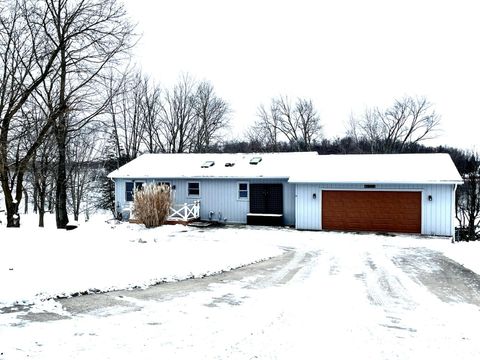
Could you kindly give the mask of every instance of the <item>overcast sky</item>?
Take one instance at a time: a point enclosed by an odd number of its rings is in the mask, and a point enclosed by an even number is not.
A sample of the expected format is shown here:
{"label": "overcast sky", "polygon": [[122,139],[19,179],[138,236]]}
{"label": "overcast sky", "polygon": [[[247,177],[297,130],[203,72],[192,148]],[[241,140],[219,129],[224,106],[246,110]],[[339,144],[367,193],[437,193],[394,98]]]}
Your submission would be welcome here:
{"label": "overcast sky", "polygon": [[262,103],[268,104],[271,98],[280,95],[311,98],[321,115],[325,136],[331,138],[344,135],[345,125],[352,113],[362,113],[366,107],[390,105],[394,99],[405,95],[426,96],[435,106],[436,111],[442,116],[442,135],[432,144],[444,144],[480,150],[479,130],[480,126],[480,28],[478,0],[336,0],[332,1],[284,0],[156,0],[124,0],[133,21],[138,23],[138,31],[144,35],[134,51],[138,64],[163,86],[172,86],[181,73],[188,73],[200,80],[209,80],[215,87],[217,94],[229,102],[233,110],[232,118],[233,136],[242,134],[245,128],[254,121],[258,105]]}

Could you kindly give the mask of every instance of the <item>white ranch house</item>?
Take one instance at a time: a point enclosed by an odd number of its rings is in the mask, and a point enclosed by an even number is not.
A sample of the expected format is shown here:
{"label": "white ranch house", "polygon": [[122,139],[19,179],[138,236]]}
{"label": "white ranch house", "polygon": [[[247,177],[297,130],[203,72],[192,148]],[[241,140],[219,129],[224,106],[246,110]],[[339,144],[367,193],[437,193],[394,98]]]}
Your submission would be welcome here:
{"label": "white ranch house", "polygon": [[187,205],[201,220],[245,224],[287,225],[306,230],[337,230],[416,233],[428,235],[454,236],[455,187],[463,182],[449,154],[334,155],[318,155],[314,152],[294,153],[228,154],[145,154],[108,175],[115,181],[116,211],[124,211],[132,206],[133,192],[147,182],[166,183],[171,187],[174,205],[172,215]]}

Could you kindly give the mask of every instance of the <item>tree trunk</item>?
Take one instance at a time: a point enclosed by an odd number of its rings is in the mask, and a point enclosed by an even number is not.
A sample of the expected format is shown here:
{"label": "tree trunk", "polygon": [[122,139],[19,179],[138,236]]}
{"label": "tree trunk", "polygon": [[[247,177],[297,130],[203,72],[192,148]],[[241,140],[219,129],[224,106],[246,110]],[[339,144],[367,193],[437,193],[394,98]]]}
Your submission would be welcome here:
{"label": "tree trunk", "polygon": [[53,191],[51,190],[49,191],[48,200],[48,210],[51,214],[53,211],[54,202],[53,195]]}
{"label": "tree trunk", "polygon": [[18,203],[12,196],[10,189],[8,189],[8,192],[4,191],[6,212],[7,222],[7,227],[20,227],[20,219],[18,213]]}
{"label": "tree trunk", "polygon": [[77,221],[78,221],[79,217],[80,205],[80,200],[81,199],[77,198],[77,192],[76,194],[77,188],[77,186],[81,186],[80,185],[75,183],[75,180],[72,184],[72,190],[71,192],[73,207],[74,220]]}
{"label": "tree trunk", "polygon": [[38,226],[40,227],[44,227],[44,220],[45,208],[46,196],[45,191],[46,187],[46,183],[47,182],[43,181],[41,182],[42,186],[37,193],[39,198],[38,201],[38,213],[39,219]]}
{"label": "tree trunk", "polygon": [[43,228],[44,226],[44,217],[45,211],[41,209],[40,208],[38,212],[39,220],[38,226]]}
{"label": "tree trunk", "polygon": [[38,195],[38,191],[36,183],[35,183],[34,187],[33,196],[33,207],[34,205],[33,212],[36,214],[38,211],[38,200],[39,202]]}
{"label": "tree trunk", "polygon": [[63,114],[59,119],[59,125],[57,129],[57,137],[58,157],[57,170],[56,189],[55,204],[56,224],[58,229],[65,229],[69,221],[67,210],[67,187],[66,164],[66,132],[65,115]]}
{"label": "tree trunk", "polygon": [[24,214],[28,214],[28,205],[29,201],[28,197],[28,193],[24,187],[23,191],[24,197]]}
{"label": "tree trunk", "polygon": [[9,196],[5,196],[6,215],[7,219],[7,227],[20,227],[19,217],[18,212],[18,203]]}
{"label": "tree trunk", "polygon": [[38,209],[39,222],[38,225],[40,227],[44,227],[44,223],[45,205],[45,199],[43,196],[40,200],[40,203]]}
{"label": "tree trunk", "polygon": [[13,191],[13,183],[12,185],[12,190],[8,185],[3,179],[7,179],[8,171],[3,168],[0,176],[2,177],[2,188],[5,200],[6,213],[7,219],[7,227],[20,227],[20,217],[18,213],[19,203],[21,201],[23,188],[23,180],[24,174],[21,170],[17,172],[17,177],[15,187],[15,191]]}
{"label": "tree trunk", "polygon": [[55,204],[56,224],[58,229],[65,229],[68,223],[67,202],[67,187],[66,161],[67,124],[67,113],[68,107],[65,94],[66,90],[67,73],[66,64],[66,44],[63,38],[61,38],[62,43],[60,47],[60,80],[59,103],[60,113],[57,120],[57,125],[55,131],[58,153],[56,188]]}

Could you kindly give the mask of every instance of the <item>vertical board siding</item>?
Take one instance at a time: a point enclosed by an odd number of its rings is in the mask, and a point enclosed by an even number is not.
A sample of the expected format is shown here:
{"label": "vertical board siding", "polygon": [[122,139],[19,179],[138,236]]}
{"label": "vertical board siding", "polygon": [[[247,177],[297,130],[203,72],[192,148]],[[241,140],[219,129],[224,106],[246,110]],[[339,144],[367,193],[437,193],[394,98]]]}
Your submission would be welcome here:
{"label": "vertical board siding", "polygon": [[125,191],[125,180],[123,179],[116,179],[115,182],[115,207],[116,211],[120,211],[124,206],[125,198],[125,196],[120,195],[123,193],[124,195]]}
{"label": "vertical board siding", "polygon": [[[376,190],[416,190],[422,192],[422,228],[421,233],[427,235],[431,235],[452,236],[453,220],[452,215],[454,204],[452,200],[453,185],[433,184],[425,185],[417,184],[377,184]],[[363,184],[296,184],[296,228],[302,229],[321,230],[321,190],[335,189],[364,190]],[[313,193],[317,193],[317,199],[313,201]],[[433,201],[428,201],[429,194],[433,197]],[[371,191],[374,189],[367,189]]]}
{"label": "vertical board siding", "polygon": [[[138,179],[137,181],[167,181],[176,187],[174,191],[174,203],[190,203],[197,199],[200,200],[200,215],[202,220],[208,220],[210,211],[214,211],[214,219],[218,220],[219,215],[228,222],[235,223],[246,223],[246,215],[249,211],[249,201],[237,200],[237,182],[262,183],[283,183],[284,207],[284,220],[286,225],[294,225],[298,229],[321,230],[321,189],[363,189],[363,184],[291,184],[284,180],[257,179],[253,180],[219,179]],[[455,185],[433,184],[429,185],[391,184],[378,184],[376,189],[409,190],[418,190],[422,192],[422,234],[429,235],[435,235],[452,236],[454,207],[454,198],[452,194]],[[121,209],[131,204],[125,203],[125,182],[132,180],[116,179],[115,194],[116,209]],[[200,185],[200,197],[187,197],[187,185],[188,181],[198,181]],[[428,195],[433,197],[433,201],[428,201]],[[316,199],[313,199],[313,194],[316,194]]]}
{"label": "vertical board siding", "polygon": [[[212,219],[225,221],[231,223],[240,223],[245,224],[249,210],[249,200],[238,200],[238,182],[246,182],[253,184],[266,183],[283,185],[283,205],[284,221],[285,225],[295,225],[295,185],[287,183],[287,180],[280,180],[258,179],[253,180],[237,179],[135,179],[139,181],[149,182],[153,181],[158,182],[168,182],[176,188],[173,191],[173,202],[177,204],[191,203],[195,200],[200,200],[200,218],[203,220],[208,220],[211,211],[213,214]],[[116,179],[116,186],[115,190],[116,198],[116,202],[122,208],[131,205],[125,202],[125,182],[133,180],[120,179]],[[189,197],[187,194],[187,182],[200,182],[200,196],[196,197]]]}
{"label": "vertical board siding", "polygon": [[[295,224],[297,229],[316,230],[321,230],[321,194],[319,185],[313,184],[298,184],[296,187],[296,220]],[[316,194],[316,199],[313,199],[313,194]]]}

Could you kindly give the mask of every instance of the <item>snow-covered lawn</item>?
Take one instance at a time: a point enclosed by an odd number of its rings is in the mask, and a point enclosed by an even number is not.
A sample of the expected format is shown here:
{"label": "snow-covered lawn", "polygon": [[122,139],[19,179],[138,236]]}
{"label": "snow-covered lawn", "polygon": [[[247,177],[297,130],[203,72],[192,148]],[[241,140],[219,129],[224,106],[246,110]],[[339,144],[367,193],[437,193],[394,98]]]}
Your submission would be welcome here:
{"label": "snow-covered lawn", "polygon": [[[126,224],[114,225],[106,223],[104,218],[97,217],[74,231],[57,231],[50,227],[40,230],[28,224],[20,230],[0,228],[0,294],[3,304],[11,304],[16,301],[37,302],[32,306],[12,312],[0,310],[0,360],[61,358],[66,359],[320,359],[475,359],[480,358],[480,335],[477,330],[480,321],[479,300],[475,297],[479,284],[462,285],[463,272],[457,273],[458,282],[444,283],[439,251],[479,273],[480,243],[451,243],[449,239],[412,236],[383,236],[364,234],[297,231],[283,228],[241,227],[198,229],[172,225],[149,231],[138,225]],[[57,301],[40,301],[46,297],[93,289],[127,288],[215,273],[278,255],[279,256],[236,276],[240,271],[227,273],[222,277],[209,278],[174,284],[178,288],[169,291],[165,285],[159,293],[145,297],[145,291],[129,291],[102,295],[103,301],[92,305],[86,297]],[[475,276],[465,280],[479,282]],[[466,292],[457,298],[457,290]]]}
{"label": "snow-covered lawn", "polygon": [[49,214],[45,229],[35,227],[36,218],[32,216],[23,216],[21,229],[10,229],[0,226],[0,308],[16,304],[29,304],[56,297],[67,296],[78,293],[104,291],[137,287],[145,287],[156,283],[210,275],[260,261],[281,254],[282,250],[277,245],[262,243],[258,238],[266,234],[230,228],[200,229],[179,225],[162,227],[155,229],[146,229],[141,225],[124,223],[106,222],[109,216],[96,216],[88,222],[80,224],[79,228],[69,231],[55,229],[53,216]]}
{"label": "snow-covered lawn", "polygon": [[282,254],[284,247],[312,246],[311,239],[358,239],[365,241],[374,238],[384,241],[396,241],[405,246],[418,246],[420,240],[423,246],[439,251],[480,275],[480,242],[453,244],[445,238],[424,238],[401,236],[391,239],[371,234],[363,235],[335,233],[303,232],[287,229],[275,229],[258,227],[194,228],[181,225],[147,229],[140,225],[108,221],[110,215],[96,215],[88,222],[81,222],[79,228],[73,231],[55,230],[53,215],[46,214],[46,228],[36,228],[36,215],[22,216],[22,227],[18,229],[7,229],[4,224],[0,226],[0,308],[17,304],[32,304],[51,298],[137,287],[146,287],[153,284],[207,276],[264,260]]}

